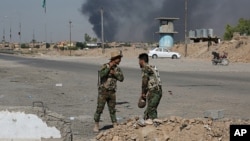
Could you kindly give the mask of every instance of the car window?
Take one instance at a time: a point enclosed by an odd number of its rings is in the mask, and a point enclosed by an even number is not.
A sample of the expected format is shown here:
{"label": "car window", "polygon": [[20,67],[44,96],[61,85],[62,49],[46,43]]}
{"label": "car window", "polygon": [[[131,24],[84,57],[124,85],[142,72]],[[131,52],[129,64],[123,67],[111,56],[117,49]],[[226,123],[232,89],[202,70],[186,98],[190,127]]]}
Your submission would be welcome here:
{"label": "car window", "polygon": [[168,52],[168,50],[166,49],[164,49],[163,52]]}
{"label": "car window", "polygon": [[160,51],[160,49],[158,48],[154,51]]}

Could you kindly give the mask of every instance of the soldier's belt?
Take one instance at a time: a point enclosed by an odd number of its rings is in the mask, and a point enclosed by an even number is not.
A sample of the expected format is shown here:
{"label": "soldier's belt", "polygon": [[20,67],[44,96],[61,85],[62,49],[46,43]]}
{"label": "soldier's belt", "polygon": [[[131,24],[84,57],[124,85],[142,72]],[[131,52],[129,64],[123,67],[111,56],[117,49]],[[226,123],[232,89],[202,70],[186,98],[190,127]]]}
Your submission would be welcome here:
{"label": "soldier's belt", "polygon": [[102,92],[106,93],[107,91],[107,93],[110,92],[115,92],[117,90],[113,89],[108,89],[103,87],[101,88],[100,88]]}
{"label": "soldier's belt", "polygon": [[160,85],[154,87],[150,89],[148,90],[150,91],[157,91],[162,90],[162,86]]}

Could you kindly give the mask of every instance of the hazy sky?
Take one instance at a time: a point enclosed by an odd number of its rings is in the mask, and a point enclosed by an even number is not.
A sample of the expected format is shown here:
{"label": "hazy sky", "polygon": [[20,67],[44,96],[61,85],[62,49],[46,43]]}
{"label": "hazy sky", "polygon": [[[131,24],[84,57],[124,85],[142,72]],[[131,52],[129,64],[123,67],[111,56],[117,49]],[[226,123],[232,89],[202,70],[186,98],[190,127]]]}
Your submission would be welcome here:
{"label": "hazy sky", "polygon": [[0,0],[0,41],[3,37],[3,29],[5,29],[5,37],[8,42],[10,39],[10,25],[12,28],[12,40],[17,42],[19,39],[18,33],[19,31],[19,24],[21,21],[22,38],[22,42],[28,42],[32,40],[34,30],[35,34],[35,39],[38,41],[45,41],[45,24],[47,28],[47,42],[54,41],[52,42],[63,40],[69,40],[69,20],[73,21],[72,22],[72,40],[77,41],[83,41],[84,36],[85,32],[95,37],[95,35],[92,30],[92,27],[89,23],[86,17],[83,16],[80,11],[81,6],[86,0],[47,0],[47,10],[46,15],[42,6],[42,0]]}
{"label": "hazy sky", "polygon": [[[89,16],[89,21],[94,26],[94,30],[98,37],[101,37],[101,31],[99,23],[100,23],[100,12],[97,11],[101,8],[105,9],[104,10],[104,35],[105,40],[112,41],[152,41],[160,36],[153,34],[159,30],[159,22],[153,19],[160,16],[167,17],[176,17],[181,18],[175,22],[175,30],[179,33],[174,36],[176,41],[184,41],[184,16],[185,0],[87,0],[82,7],[82,14]],[[240,18],[245,18],[249,19],[250,7],[250,0],[188,0],[188,17],[187,28],[188,30],[203,29],[211,28],[214,29],[214,34],[222,38],[225,30],[226,24],[235,25]]]}
{"label": "hazy sky", "polygon": [[[44,41],[53,42],[65,40],[69,40],[69,21],[72,20],[72,41],[83,41],[84,34],[87,33],[94,37],[96,32],[100,36],[100,12],[100,8],[104,8],[104,29],[105,39],[111,41],[150,41],[154,38],[154,34],[152,34],[158,30],[158,22],[154,18],[161,16],[179,17],[181,19],[175,22],[175,29],[180,33],[175,36],[176,39],[184,39],[184,0],[47,0],[47,11],[46,15],[42,6],[42,0],[0,0],[0,40],[2,40],[3,34],[3,29],[5,29],[6,40],[10,41],[10,25],[12,28],[12,40],[17,42],[19,39],[18,35],[20,22],[22,26],[22,42],[31,42],[33,31],[35,31],[35,39],[38,41]],[[250,0],[189,0],[188,11],[188,29],[207,28],[213,28],[215,34],[221,36],[223,35],[226,24],[236,24],[239,18],[249,18],[250,9],[249,11]],[[47,33],[45,37],[45,29],[47,29]]]}

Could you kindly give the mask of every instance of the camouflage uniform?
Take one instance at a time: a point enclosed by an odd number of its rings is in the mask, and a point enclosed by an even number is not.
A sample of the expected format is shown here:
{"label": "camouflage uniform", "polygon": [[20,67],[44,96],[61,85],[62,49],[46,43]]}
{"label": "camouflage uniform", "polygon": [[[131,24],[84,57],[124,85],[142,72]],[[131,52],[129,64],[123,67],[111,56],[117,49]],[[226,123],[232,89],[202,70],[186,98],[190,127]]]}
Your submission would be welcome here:
{"label": "camouflage uniform", "polygon": [[[107,102],[110,114],[111,119],[112,123],[117,122],[116,115],[115,104],[116,106],[116,94],[115,94],[117,86],[117,80],[121,82],[124,80],[124,77],[122,72],[120,68],[116,66],[116,65],[111,68],[110,68],[109,64],[104,64],[99,72],[99,76],[101,80],[101,82],[98,88],[98,97],[97,108],[94,117],[95,122],[99,122],[100,121],[100,117],[102,113],[106,103]],[[114,70],[114,74],[110,74],[110,70]]]}
{"label": "camouflage uniform", "polygon": [[162,95],[162,90],[160,78],[159,73],[155,66],[151,66],[147,64],[142,69],[142,94],[147,94],[147,107],[144,113],[144,119],[153,119],[157,118],[157,108],[160,102]]}

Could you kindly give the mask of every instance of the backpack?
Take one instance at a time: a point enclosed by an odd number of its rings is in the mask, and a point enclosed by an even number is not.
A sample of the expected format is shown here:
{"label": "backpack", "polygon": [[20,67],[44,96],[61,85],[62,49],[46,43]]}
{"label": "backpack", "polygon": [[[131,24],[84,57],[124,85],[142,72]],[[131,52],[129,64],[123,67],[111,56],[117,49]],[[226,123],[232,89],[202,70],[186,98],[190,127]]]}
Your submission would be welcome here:
{"label": "backpack", "polygon": [[153,73],[153,75],[149,76],[148,88],[151,89],[156,88],[154,87],[158,87],[162,85],[159,72],[156,66],[150,66],[152,65],[149,66]]}

